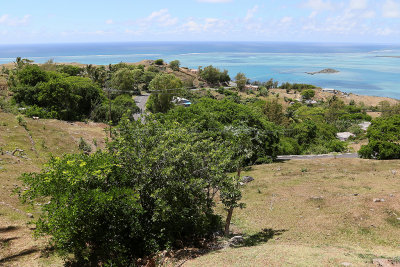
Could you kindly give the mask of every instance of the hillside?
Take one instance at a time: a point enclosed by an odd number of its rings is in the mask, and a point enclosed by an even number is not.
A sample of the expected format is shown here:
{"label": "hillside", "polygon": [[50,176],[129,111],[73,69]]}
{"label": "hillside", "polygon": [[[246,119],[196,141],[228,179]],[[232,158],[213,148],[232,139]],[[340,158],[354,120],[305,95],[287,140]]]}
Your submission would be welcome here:
{"label": "hillside", "polygon": [[[400,191],[396,190],[400,174],[399,161],[376,161],[356,159],[335,159],[325,159],[284,161],[251,167],[244,175],[251,175],[256,180],[243,188],[243,202],[248,206],[244,209],[235,209],[233,214],[232,235],[242,235],[245,241],[235,247],[227,247],[227,238],[218,237],[213,244],[204,241],[205,249],[192,248],[192,242],[184,249],[167,253],[168,264],[190,266],[280,266],[284,265],[313,266],[339,266],[349,264],[353,266],[370,266],[375,258],[399,261],[400,208],[399,203]],[[399,101],[393,99],[338,93],[336,98],[320,89],[316,89],[313,99],[320,102],[314,107],[305,103],[292,103],[302,95],[296,90],[272,89],[267,92],[209,88],[198,88],[183,95],[194,102],[190,107],[174,107],[162,116],[166,121],[185,125],[195,121],[205,121],[214,127],[225,127],[234,121],[258,123],[260,130],[279,135],[280,152],[315,153],[347,151],[349,147],[355,151],[368,142],[364,131],[359,131],[357,139],[341,144],[335,135],[339,128],[353,130],[351,126],[358,123],[359,118],[341,118],[342,115],[356,115],[363,119],[372,120],[362,113],[362,108],[373,109],[372,117],[379,117],[379,102],[386,101],[395,106]],[[104,148],[107,124],[89,122],[86,117],[80,122],[70,122],[51,119],[35,119],[0,111],[0,193],[3,197],[0,201],[0,265],[11,266],[63,266],[62,260],[45,247],[46,238],[35,240],[32,236],[34,226],[27,223],[33,218],[38,218],[41,204],[35,202],[33,206],[20,204],[17,195],[12,195],[14,188],[21,185],[18,179],[24,172],[39,172],[50,157],[79,152],[78,144],[84,140],[92,152]],[[174,71],[165,64],[153,67],[179,78],[184,86],[198,85],[200,81],[196,75],[184,68]],[[215,211],[224,219],[226,213],[218,196]],[[288,120],[284,115],[293,105],[298,116]],[[3,101],[8,100],[11,94],[5,86],[0,92]],[[275,141],[267,136],[260,139],[263,148]],[[22,113],[25,109],[20,106],[7,106],[4,101],[2,106],[16,113],[19,107]],[[255,150],[254,160],[262,159],[264,150]],[[200,124],[198,130],[206,134],[210,130],[207,125]],[[149,66],[154,62],[143,60],[142,65]],[[198,159],[201,152],[195,151],[194,158]],[[351,124],[345,126],[339,123],[345,120]],[[265,155],[275,155],[275,149]],[[268,162],[269,158],[264,158],[260,163]],[[174,181],[180,174],[171,176]],[[278,131],[278,124],[285,131]],[[84,225],[88,214],[84,213]],[[227,146],[223,154],[229,153]],[[208,208],[214,213],[213,205]],[[307,134],[305,139],[300,133]],[[65,197],[65,190],[60,194]]]}
{"label": "hillside", "polygon": [[[36,217],[37,207],[33,208],[28,205],[22,205],[19,201],[17,196],[12,194],[15,185],[20,185],[18,178],[22,173],[39,171],[50,155],[60,156],[66,153],[73,153],[78,152],[78,144],[81,137],[96,150],[96,146],[92,143],[97,143],[98,148],[104,147],[105,133],[103,129],[107,125],[101,124],[76,122],[72,123],[54,120],[36,120],[25,118],[26,124],[26,129],[18,123],[17,117],[13,114],[0,112],[0,193],[1,197],[0,204],[0,266],[62,266],[60,259],[39,257],[44,253],[43,240],[33,240],[31,229],[33,226],[27,224],[32,216]],[[13,155],[9,155],[17,149],[24,150]]]}
{"label": "hillside", "polygon": [[[393,258],[399,256],[400,212],[400,192],[398,188],[399,174],[399,161],[374,161],[358,159],[320,159],[316,160],[295,160],[254,167],[251,171],[244,174],[254,177],[255,181],[245,187],[243,201],[248,205],[245,209],[235,211],[234,222],[236,235],[244,234],[245,244],[234,248],[228,248],[209,253],[196,259],[188,261],[184,266],[339,266],[346,262],[352,264],[347,266],[373,266],[372,260],[378,258]],[[374,202],[374,199],[384,199],[384,202]]]}
{"label": "hillside", "polygon": [[[233,219],[233,230],[235,234],[244,234],[247,245],[210,252],[193,260],[186,257],[184,266],[288,266],[294,264],[300,266],[321,265],[338,266],[345,261],[355,266],[370,266],[373,259],[381,257],[394,258],[400,254],[398,238],[400,227],[397,219],[400,215],[400,192],[397,188],[400,172],[399,161],[375,161],[356,159],[320,159],[311,161],[289,161],[257,166],[245,174],[253,176],[256,180],[244,188],[244,200],[248,208],[235,211]],[[104,124],[71,123],[54,120],[34,120],[26,118],[28,132],[20,125],[14,115],[0,112],[0,145],[4,151],[0,158],[0,192],[3,197],[0,207],[1,243],[0,263],[6,266],[62,266],[61,260],[45,251],[43,239],[34,240],[28,224],[31,215],[36,216],[36,210],[27,205],[21,205],[15,195],[10,196],[15,184],[19,184],[17,177],[24,172],[38,171],[51,153],[57,157],[65,153],[77,152],[78,140],[82,137],[95,148],[92,141],[96,138],[98,147],[104,146]],[[12,151],[17,148],[24,150],[22,157],[8,155],[5,151]],[[171,259],[171,262],[183,262],[178,258]],[[386,200],[383,202],[374,202],[374,198]],[[224,214],[223,210],[217,207],[219,213]]]}

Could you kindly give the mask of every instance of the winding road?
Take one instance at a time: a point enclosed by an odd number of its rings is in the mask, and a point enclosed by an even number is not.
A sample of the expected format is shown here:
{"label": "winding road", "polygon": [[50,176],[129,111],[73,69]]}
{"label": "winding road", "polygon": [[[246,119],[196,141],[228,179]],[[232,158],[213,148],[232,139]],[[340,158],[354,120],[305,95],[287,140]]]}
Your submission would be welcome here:
{"label": "winding road", "polygon": [[143,95],[137,96],[135,97],[135,101],[137,106],[139,107],[140,111],[140,113],[137,113],[133,115],[133,116],[135,120],[139,119],[140,116],[144,113],[146,108],[146,104],[150,95],[151,94],[145,93],[141,94]]}

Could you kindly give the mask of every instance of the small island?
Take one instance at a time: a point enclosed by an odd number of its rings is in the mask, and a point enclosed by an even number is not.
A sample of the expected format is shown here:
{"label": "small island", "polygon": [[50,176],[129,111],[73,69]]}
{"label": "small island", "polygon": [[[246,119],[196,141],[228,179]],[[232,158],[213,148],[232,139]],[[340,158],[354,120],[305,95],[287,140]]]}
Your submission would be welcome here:
{"label": "small island", "polygon": [[310,75],[321,74],[328,74],[339,73],[339,71],[334,69],[329,68],[316,72],[305,72]]}

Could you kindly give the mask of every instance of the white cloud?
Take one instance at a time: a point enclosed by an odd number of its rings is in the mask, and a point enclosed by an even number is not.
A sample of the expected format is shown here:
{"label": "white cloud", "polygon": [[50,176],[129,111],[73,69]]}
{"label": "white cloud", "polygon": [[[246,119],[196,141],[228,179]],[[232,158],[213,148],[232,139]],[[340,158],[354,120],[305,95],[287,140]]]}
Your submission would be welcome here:
{"label": "white cloud", "polygon": [[281,25],[282,24],[290,24],[293,20],[293,18],[291,17],[286,16],[284,17],[280,20]]}
{"label": "white cloud", "polygon": [[315,18],[318,14],[318,12],[317,11],[313,11],[309,16],[308,18],[311,18],[309,19]]}
{"label": "white cloud", "polygon": [[232,0],[197,0],[198,2],[211,3],[225,3],[232,2]]}
{"label": "white cloud", "polygon": [[333,6],[331,2],[332,1],[326,0],[328,1],[318,0],[308,0],[303,6],[307,8],[308,8],[319,11],[327,10],[331,10],[335,8]]}
{"label": "white cloud", "polygon": [[387,36],[397,33],[397,32],[389,28],[379,28],[376,30],[376,34],[382,36]]}
{"label": "white cloud", "polygon": [[253,18],[255,14],[258,10],[259,9],[258,5],[255,5],[254,7],[248,10],[246,15],[245,20],[247,21]]}
{"label": "white cloud", "polygon": [[0,24],[4,24],[8,26],[19,26],[28,24],[29,21],[31,17],[31,15],[26,15],[21,18],[14,18],[7,14],[5,14],[0,17]]}
{"label": "white cloud", "polygon": [[104,22],[109,25],[114,24],[114,21],[111,19],[109,19]]}
{"label": "white cloud", "polygon": [[359,10],[366,9],[368,6],[368,0],[350,0],[349,4],[349,8],[353,10]]}
{"label": "white cloud", "polygon": [[168,10],[169,9],[163,9],[156,11],[152,12],[149,16],[142,21],[143,22],[146,24],[149,24],[153,22],[158,22],[159,25],[164,27],[171,26],[175,25],[178,21],[178,18],[173,18],[170,14]]}
{"label": "white cloud", "polygon": [[375,18],[376,14],[376,12],[372,10],[368,10],[370,11],[367,11],[361,14],[361,17],[366,19],[370,19]]}
{"label": "white cloud", "polygon": [[383,17],[388,18],[399,18],[400,16],[400,4],[397,2],[393,0],[386,0],[382,8],[382,13]]}
{"label": "white cloud", "polygon": [[193,20],[189,20],[188,22],[182,25],[182,27],[186,30],[190,32],[197,32],[201,31],[201,25],[200,25],[196,22]]}

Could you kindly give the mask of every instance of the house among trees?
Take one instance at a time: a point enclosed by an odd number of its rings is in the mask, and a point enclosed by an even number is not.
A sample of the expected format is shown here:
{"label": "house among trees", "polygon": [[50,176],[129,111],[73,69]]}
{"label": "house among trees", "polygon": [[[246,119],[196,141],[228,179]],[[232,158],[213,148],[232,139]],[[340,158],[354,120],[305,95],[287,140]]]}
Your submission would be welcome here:
{"label": "house among trees", "polygon": [[332,93],[333,94],[337,94],[337,90],[330,88],[324,88],[323,87],[322,92]]}
{"label": "house among trees", "polygon": [[247,90],[258,90],[259,88],[259,86],[248,84],[246,84],[244,89]]}
{"label": "house among trees", "polygon": [[199,70],[197,69],[190,69],[190,71],[192,74],[196,74],[196,76],[199,72]]}
{"label": "house among trees", "polygon": [[172,101],[175,105],[178,105],[186,107],[190,106],[191,104],[190,100],[184,98],[178,97],[174,97]]}

